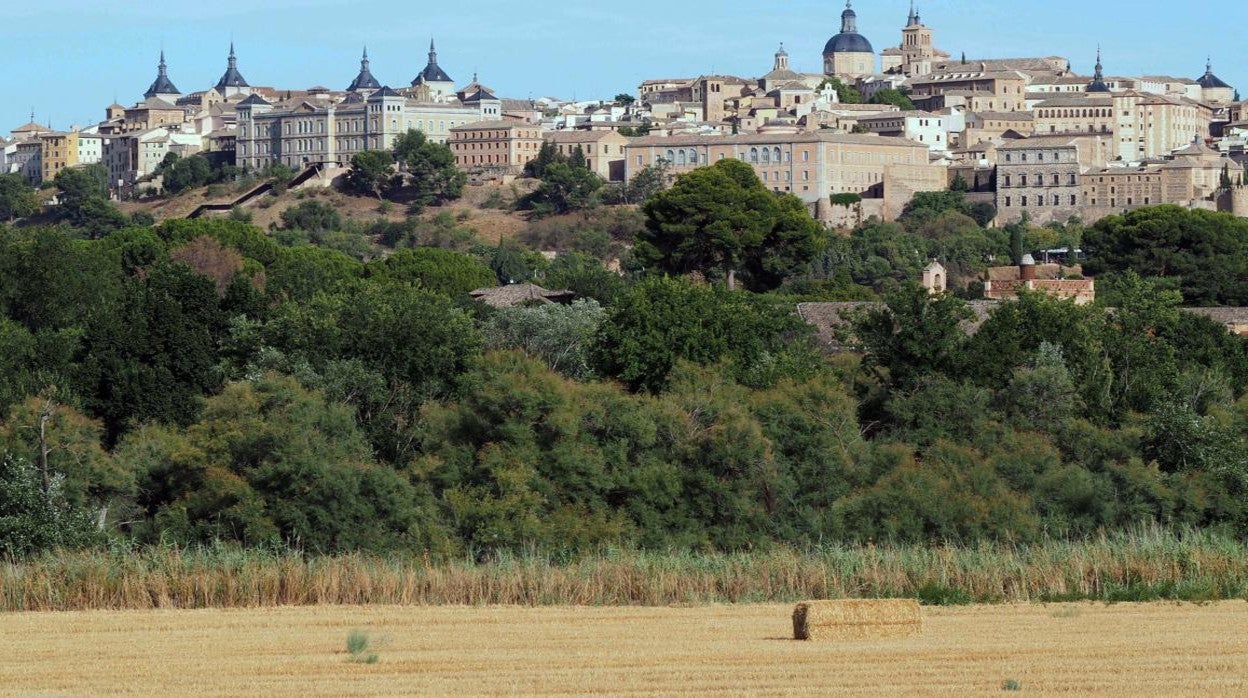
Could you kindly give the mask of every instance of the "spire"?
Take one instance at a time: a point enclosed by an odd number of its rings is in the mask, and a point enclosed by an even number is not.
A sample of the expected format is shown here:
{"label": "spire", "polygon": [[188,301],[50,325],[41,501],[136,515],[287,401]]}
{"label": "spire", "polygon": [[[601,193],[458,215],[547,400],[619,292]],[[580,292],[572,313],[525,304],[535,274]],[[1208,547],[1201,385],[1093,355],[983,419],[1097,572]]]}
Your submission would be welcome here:
{"label": "spire", "polygon": [[1098,45],[1094,76],[1092,81],[1086,88],[1086,92],[1099,92],[1103,93],[1111,91],[1104,78],[1101,47]]}
{"label": "spire", "polygon": [[441,82],[452,83],[453,81],[447,73],[438,66],[438,56],[434,39],[431,37],[427,66],[416,79],[412,81],[412,86],[416,87],[422,84],[430,82]]}
{"label": "spire", "polygon": [[227,63],[227,70],[215,87],[224,94],[225,88],[249,88],[249,85],[239,72],[237,66],[237,60],[234,43],[231,39],[229,53]]}
{"label": "spire", "polygon": [[149,88],[144,94],[144,99],[150,99],[155,97],[170,96],[177,96],[181,94],[168,77],[165,53],[162,48],[160,53],[158,65],[158,76]]}
{"label": "spire", "polygon": [[347,92],[355,92],[361,90],[377,90],[381,88],[380,84],[371,73],[370,64],[366,45],[363,50],[360,66],[360,72],[347,89]]}
{"label": "spire", "polygon": [[907,23],[907,27],[915,26],[919,24],[918,17],[913,0],[911,0],[910,6],[910,10]]}

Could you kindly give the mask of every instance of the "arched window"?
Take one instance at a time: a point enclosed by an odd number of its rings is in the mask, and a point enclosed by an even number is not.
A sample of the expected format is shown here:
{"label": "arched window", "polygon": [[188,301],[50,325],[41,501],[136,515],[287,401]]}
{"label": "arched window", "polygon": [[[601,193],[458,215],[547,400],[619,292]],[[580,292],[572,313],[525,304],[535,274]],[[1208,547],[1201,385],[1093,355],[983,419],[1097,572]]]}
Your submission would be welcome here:
{"label": "arched window", "polygon": [[773,151],[773,161],[777,163],[783,162],[782,161],[781,148],[777,147]]}
{"label": "arched window", "polygon": [[674,163],[676,162],[675,152],[672,150],[668,150],[666,154],[666,161]]}
{"label": "arched window", "polygon": [[687,160],[686,151],[683,149],[677,152],[677,165],[682,166],[687,165]]}
{"label": "arched window", "polygon": [[770,149],[766,148],[762,148],[762,162],[765,164],[769,164],[771,159],[770,154]]}
{"label": "arched window", "polygon": [[750,163],[759,163],[759,153],[757,148],[750,148]]}

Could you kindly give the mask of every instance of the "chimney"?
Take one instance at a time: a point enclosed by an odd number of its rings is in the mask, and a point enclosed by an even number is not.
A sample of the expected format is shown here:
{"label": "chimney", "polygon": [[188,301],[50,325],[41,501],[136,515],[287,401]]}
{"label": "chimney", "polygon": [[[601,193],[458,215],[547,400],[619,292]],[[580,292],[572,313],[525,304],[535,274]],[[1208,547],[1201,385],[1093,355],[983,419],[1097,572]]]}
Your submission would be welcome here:
{"label": "chimney", "polygon": [[1025,281],[1034,281],[1037,277],[1036,263],[1032,255],[1026,253],[1022,259],[1019,266],[1020,272],[1020,280]]}

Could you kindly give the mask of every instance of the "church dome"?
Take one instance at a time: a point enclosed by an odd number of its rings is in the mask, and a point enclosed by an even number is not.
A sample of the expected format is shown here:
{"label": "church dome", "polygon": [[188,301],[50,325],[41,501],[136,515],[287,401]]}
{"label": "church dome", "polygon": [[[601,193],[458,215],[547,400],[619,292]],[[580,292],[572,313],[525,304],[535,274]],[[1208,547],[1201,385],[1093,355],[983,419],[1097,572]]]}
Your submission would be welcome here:
{"label": "church dome", "polygon": [[856,14],[852,9],[852,3],[847,1],[845,10],[842,14],[842,29],[840,33],[830,39],[825,46],[824,54],[849,53],[874,53],[874,49],[869,41],[857,31]]}

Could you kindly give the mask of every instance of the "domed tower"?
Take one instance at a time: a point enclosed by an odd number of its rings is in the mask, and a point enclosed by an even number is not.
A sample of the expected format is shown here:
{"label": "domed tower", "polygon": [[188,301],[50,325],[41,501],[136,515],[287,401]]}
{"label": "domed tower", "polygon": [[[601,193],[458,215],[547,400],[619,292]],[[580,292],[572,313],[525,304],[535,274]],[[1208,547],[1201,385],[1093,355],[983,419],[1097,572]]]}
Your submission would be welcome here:
{"label": "domed tower", "polygon": [[238,96],[247,96],[253,93],[250,86],[239,71],[233,42],[231,40],[226,71],[216,85],[215,88],[218,93],[227,98]]}
{"label": "domed tower", "polygon": [[1101,51],[1098,46],[1097,54],[1097,58],[1093,80],[1087,86],[1085,91],[1089,93],[1108,93],[1112,91],[1104,79]]}
{"label": "domed tower", "polygon": [[1217,104],[1227,104],[1234,101],[1234,88],[1217,77],[1212,71],[1211,57],[1207,62],[1206,71],[1202,77],[1197,81],[1202,89],[1202,100],[1208,103]]}
{"label": "domed tower", "polygon": [[431,39],[427,65],[424,69],[411,83],[412,88],[427,88],[429,94],[432,99],[440,101],[455,93],[455,85],[453,79],[438,65],[438,56],[433,39]]}
{"label": "domed tower", "polygon": [[181,96],[180,92],[168,77],[167,68],[163,49],[160,54],[160,58],[158,66],[158,75],[154,82],[144,94],[145,99],[158,98],[173,103]]}
{"label": "domed tower", "polygon": [[825,74],[843,79],[853,80],[875,73],[875,53],[871,44],[865,37],[858,33],[856,13],[852,10],[852,0],[847,0],[846,9],[842,14],[842,28],[840,33],[830,39],[825,46],[823,56],[824,70]]}
{"label": "domed tower", "polygon": [[370,64],[367,52],[367,48],[365,46],[361,62],[360,72],[347,89],[348,93],[362,92],[366,97],[374,91],[381,89],[381,85],[371,73]]}

